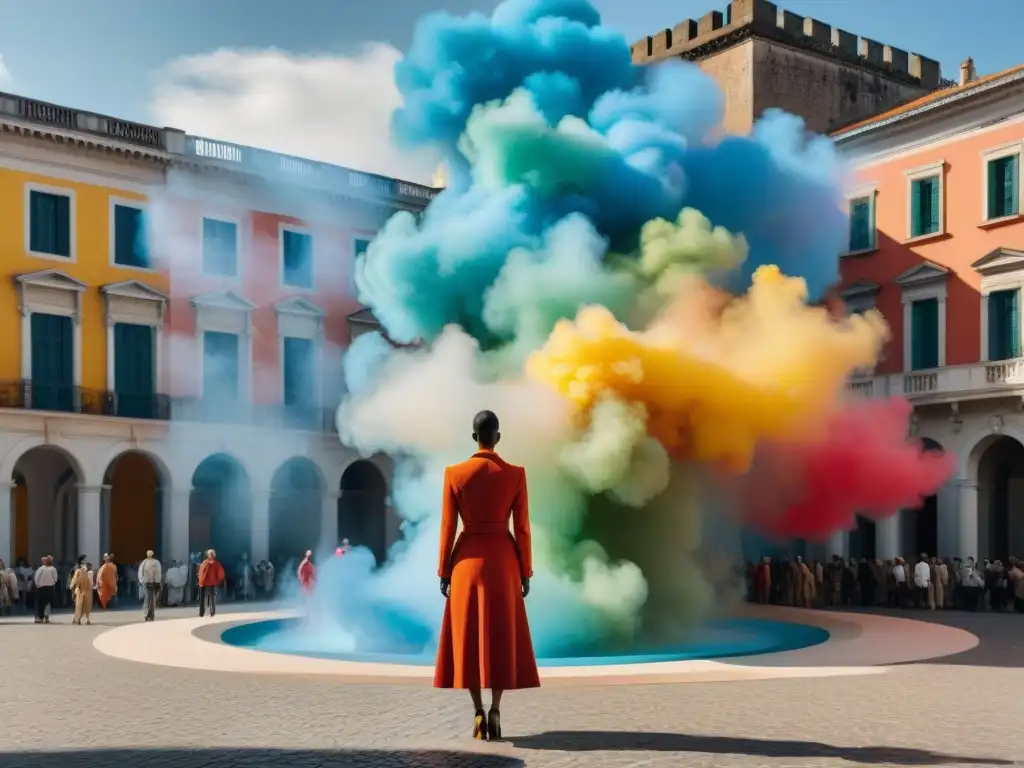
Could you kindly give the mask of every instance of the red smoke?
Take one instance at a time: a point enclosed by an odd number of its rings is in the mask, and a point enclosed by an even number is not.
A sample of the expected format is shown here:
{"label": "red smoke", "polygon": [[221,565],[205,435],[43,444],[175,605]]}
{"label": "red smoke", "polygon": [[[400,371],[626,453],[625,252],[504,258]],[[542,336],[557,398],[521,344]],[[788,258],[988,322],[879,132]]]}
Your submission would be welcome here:
{"label": "red smoke", "polygon": [[935,494],[954,472],[954,458],[942,452],[924,452],[918,440],[906,437],[911,406],[903,399],[852,402],[831,416],[823,434],[800,442],[771,444],[760,449],[752,469],[737,489],[744,523],[773,538],[822,541],[835,531],[854,529],[856,514],[875,519],[886,518],[901,509],[919,507],[923,498]]}

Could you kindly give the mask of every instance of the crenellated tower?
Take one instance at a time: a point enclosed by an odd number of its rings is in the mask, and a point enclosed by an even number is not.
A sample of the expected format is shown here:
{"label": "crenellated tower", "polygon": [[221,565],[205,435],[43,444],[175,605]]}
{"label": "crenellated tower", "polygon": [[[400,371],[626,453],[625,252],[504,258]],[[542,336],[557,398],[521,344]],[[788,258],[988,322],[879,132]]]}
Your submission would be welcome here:
{"label": "crenellated tower", "polygon": [[734,133],[748,133],[753,121],[767,109],[777,107],[805,118],[810,129],[824,133],[855,121],[862,120],[952,83],[942,80],[938,61],[835,28],[814,18],[801,17],[765,0],[732,0],[724,14],[713,10],[697,20],[688,19],[632,45],[633,62],[642,65],[678,58],[693,61],[718,82],[726,95],[725,130]]}

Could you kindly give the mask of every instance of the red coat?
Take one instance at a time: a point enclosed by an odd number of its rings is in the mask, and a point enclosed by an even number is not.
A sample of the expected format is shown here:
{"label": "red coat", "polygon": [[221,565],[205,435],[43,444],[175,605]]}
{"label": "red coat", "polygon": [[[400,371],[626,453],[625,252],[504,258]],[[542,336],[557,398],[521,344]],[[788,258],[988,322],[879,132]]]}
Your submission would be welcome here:
{"label": "red coat", "polygon": [[198,571],[198,583],[200,587],[216,587],[225,581],[225,573],[222,565],[215,559],[206,559],[200,565]]}
{"label": "red coat", "polygon": [[304,559],[300,565],[298,571],[298,575],[301,586],[304,592],[311,592],[315,585],[315,567],[308,559]]}
{"label": "red coat", "polygon": [[[538,687],[539,679],[522,592],[521,580],[532,576],[531,538],[525,470],[506,462],[493,451],[480,451],[467,461],[447,468],[443,488],[439,577],[451,579],[450,594],[445,606],[433,686],[441,688],[488,688],[505,690]],[[455,541],[458,518],[464,523],[461,536]],[[514,535],[508,530],[511,516]]]}

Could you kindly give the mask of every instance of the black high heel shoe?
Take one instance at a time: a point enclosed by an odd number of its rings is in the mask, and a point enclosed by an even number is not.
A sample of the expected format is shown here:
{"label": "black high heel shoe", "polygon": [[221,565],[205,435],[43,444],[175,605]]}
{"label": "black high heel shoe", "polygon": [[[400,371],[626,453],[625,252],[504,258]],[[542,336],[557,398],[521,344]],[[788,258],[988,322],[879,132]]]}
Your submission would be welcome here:
{"label": "black high heel shoe", "polygon": [[483,710],[478,710],[475,715],[474,719],[473,736],[475,740],[488,740],[488,720]]}
{"label": "black high heel shoe", "polygon": [[491,709],[488,714],[487,725],[489,740],[494,741],[502,741],[500,718],[500,712],[495,709]]}

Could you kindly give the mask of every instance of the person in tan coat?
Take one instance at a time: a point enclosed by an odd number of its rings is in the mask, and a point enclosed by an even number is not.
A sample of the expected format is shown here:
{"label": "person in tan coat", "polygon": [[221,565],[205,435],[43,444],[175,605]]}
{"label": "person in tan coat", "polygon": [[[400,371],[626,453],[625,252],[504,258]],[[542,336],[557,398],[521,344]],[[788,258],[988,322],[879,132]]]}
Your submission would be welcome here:
{"label": "person in tan coat", "polygon": [[945,567],[938,558],[934,557],[931,560],[931,582],[930,607],[934,609],[942,609],[945,604],[945,585],[944,578],[948,581],[948,575],[944,576]]}
{"label": "person in tan coat", "polygon": [[796,563],[799,576],[798,584],[799,588],[799,605],[808,609],[812,608],[816,593],[814,576],[807,564],[802,557],[798,556]]}
{"label": "person in tan coat", "polygon": [[75,606],[74,616],[72,624],[81,625],[83,618],[86,624],[91,624],[91,614],[93,599],[92,581],[86,567],[80,565],[73,573],[70,580]]}

